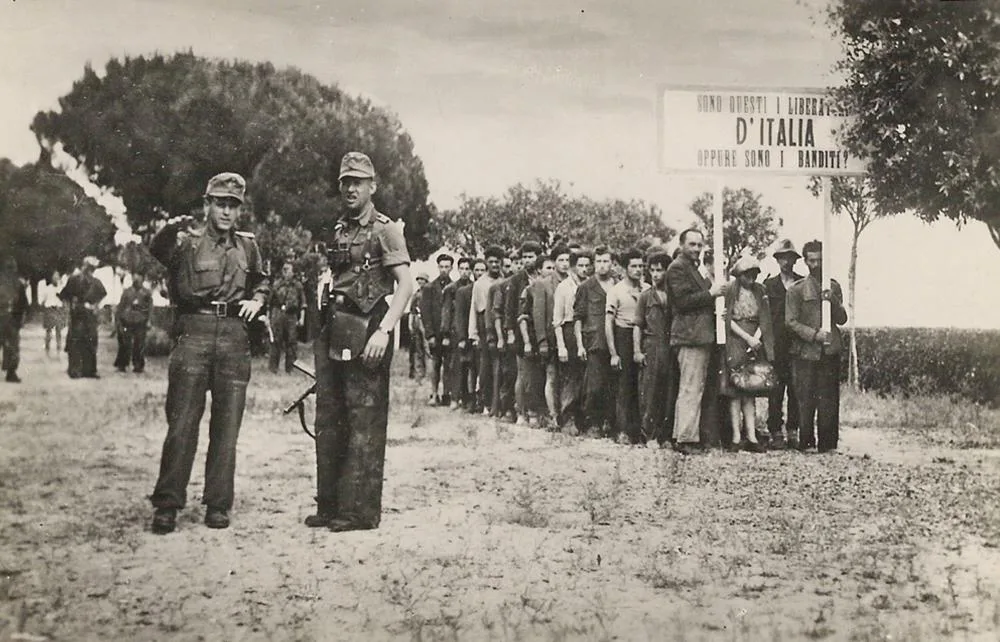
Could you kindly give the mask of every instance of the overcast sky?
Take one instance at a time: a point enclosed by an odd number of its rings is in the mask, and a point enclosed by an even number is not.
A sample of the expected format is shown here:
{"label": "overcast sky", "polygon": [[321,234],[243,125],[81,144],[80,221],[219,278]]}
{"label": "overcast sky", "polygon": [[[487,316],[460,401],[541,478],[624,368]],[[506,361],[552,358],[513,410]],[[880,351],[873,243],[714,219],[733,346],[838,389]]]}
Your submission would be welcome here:
{"label": "overcast sky", "polygon": [[[36,159],[38,148],[28,126],[37,110],[54,108],[88,62],[100,69],[110,57],[191,49],[204,56],[270,61],[278,66],[292,65],[355,94],[362,94],[398,113],[424,162],[432,199],[442,209],[456,205],[460,194],[495,195],[516,182],[556,177],[578,194],[644,199],[662,206],[668,222],[678,228],[692,221],[687,205],[700,191],[712,188],[712,180],[672,177],[657,172],[656,88],[662,83],[787,87],[824,87],[836,81],[829,73],[839,48],[808,8],[793,0],[524,1],[404,0],[354,3],[283,0],[194,0],[118,1],[20,0],[0,4],[0,154],[21,163]],[[951,224],[925,225],[910,217],[874,224],[862,239],[857,321],[864,324],[1000,327],[1000,255],[980,223],[959,232]],[[803,179],[728,180],[727,185],[756,188],[785,221],[785,231],[798,244],[821,233],[821,203],[807,194]],[[848,229],[836,226],[830,272],[846,286]]]}

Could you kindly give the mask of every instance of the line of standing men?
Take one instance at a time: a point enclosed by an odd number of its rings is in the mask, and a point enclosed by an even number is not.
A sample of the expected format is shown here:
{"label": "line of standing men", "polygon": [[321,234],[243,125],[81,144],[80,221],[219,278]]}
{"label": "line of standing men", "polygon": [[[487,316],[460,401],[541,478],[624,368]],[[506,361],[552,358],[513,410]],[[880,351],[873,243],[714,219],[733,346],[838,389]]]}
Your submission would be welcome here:
{"label": "line of standing men", "polygon": [[[604,246],[591,251],[560,245],[543,256],[540,245],[529,242],[507,257],[499,248],[490,248],[483,259],[458,259],[459,280],[451,282],[452,256],[438,257],[439,277],[421,287],[419,307],[432,358],[430,403],[532,425],[551,425],[640,443],[653,440],[687,454],[722,443],[727,432],[738,442],[741,428],[719,396],[735,394],[722,378],[728,376],[730,355],[716,343],[714,299],[727,296],[727,307],[742,315],[748,306],[767,316],[768,344],[780,384],[768,394],[768,429],[759,431],[774,444],[829,450],[836,448],[840,335],[838,325],[847,322],[839,284],[834,282],[830,291],[821,291],[822,247],[816,242],[807,243],[805,261],[811,276],[803,278],[792,270],[800,256],[789,239],[781,241],[774,253],[781,272],[748,290],[754,301],[745,300],[732,282],[713,283],[702,262],[705,238],[699,230],[684,230],[673,259],[661,251],[628,250],[617,257],[622,278],[614,277],[612,252]],[[820,330],[820,306],[823,299],[831,300],[834,326],[829,333]],[[760,271],[755,261],[743,262],[744,272],[749,264],[750,284]],[[765,359],[764,342],[750,336],[751,343]],[[788,422],[783,422],[786,393],[788,397]],[[819,424],[819,442],[813,434],[815,421]],[[757,448],[755,432],[747,436]]]}

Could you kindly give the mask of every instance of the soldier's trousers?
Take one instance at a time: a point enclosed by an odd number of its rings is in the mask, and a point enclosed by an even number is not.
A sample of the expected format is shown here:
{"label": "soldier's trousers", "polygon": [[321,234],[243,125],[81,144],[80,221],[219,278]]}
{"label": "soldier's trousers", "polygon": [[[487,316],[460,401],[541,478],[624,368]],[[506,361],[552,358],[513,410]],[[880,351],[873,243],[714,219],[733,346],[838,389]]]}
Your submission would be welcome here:
{"label": "soldier's trousers", "polygon": [[66,351],[68,355],[68,373],[71,378],[96,376],[97,372],[98,320],[96,311],[81,309],[73,309],[70,314],[70,325],[66,342]]}
{"label": "soldier's trousers", "polygon": [[166,411],[168,428],[163,447],[158,481],[150,499],[156,508],[183,508],[186,502],[186,493],[197,449],[201,420],[206,404],[206,391],[211,393],[209,440],[205,472],[205,486],[202,503],[217,509],[229,510],[233,506],[237,440],[245,406],[247,386],[251,375],[250,344],[245,326],[240,319],[215,317],[208,315],[186,314],[178,318],[179,339],[169,359]]}
{"label": "soldier's trousers", "polygon": [[381,502],[389,400],[389,379],[393,340],[390,335],[388,350],[381,363],[374,368],[366,367],[361,360],[335,361],[329,358],[325,336],[323,331],[315,342],[315,363],[317,391],[315,428],[317,461],[317,500],[319,512],[350,520],[361,525],[374,528],[380,524]]}
{"label": "soldier's trousers", "polygon": [[584,379],[584,404],[587,427],[605,431],[605,424],[613,424],[614,418],[615,381],[610,366],[610,353],[606,350],[598,350],[588,351]]}
{"label": "soldier's trousers", "polygon": [[117,332],[118,350],[114,364],[117,369],[126,369],[131,362],[136,373],[144,370],[145,361],[144,356],[145,343],[147,331],[145,322],[137,324],[121,324]]}
{"label": "soldier's trousers", "polygon": [[283,354],[285,358],[285,372],[290,373],[293,369],[293,365],[297,358],[298,339],[296,330],[297,318],[296,314],[280,313],[271,315],[270,320],[274,341],[270,344],[269,369],[273,372],[278,372]]}
{"label": "soldier's trousers", "polygon": [[2,370],[8,372],[16,371],[19,365],[20,355],[19,336],[20,328],[10,314],[0,314],[0,349],[2,349]]}

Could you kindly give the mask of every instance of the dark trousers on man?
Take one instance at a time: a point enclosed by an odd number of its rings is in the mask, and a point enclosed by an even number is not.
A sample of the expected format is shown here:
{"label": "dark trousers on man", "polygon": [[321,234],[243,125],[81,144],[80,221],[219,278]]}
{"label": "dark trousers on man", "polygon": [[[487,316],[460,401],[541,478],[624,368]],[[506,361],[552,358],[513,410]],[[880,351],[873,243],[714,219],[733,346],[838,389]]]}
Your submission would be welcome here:
{"label": "dark trousers on man", "polygon": [[562,333],[567,353],[567,361],[557,361],[559,411],[557,423],[561,426],[572,420],[577,430],[585,430],[585,422],[582,399],[582,391],[585,363],[578,358],[578,351],[572,323],[567,323],[555,331]]}
{"label": "dark trousers on man", "polygon": [[517,410],[516,403],[517,357],[514,351],[514,347],[506,344],[500,355],[500,375],[499,398],[500,410],[497,416],[501,417],[505,416],[512,417],[516,416]]}
{"label": "dark trousers on man", "polygon": [[161,457],[159,477],[150,500],[155,508],[182,509],[186,503],[186,493],[197,449],[201,421],[206,405],[206,393],[211,392],[209,440],[205,471],[205,485],[202,502],[211,508],[229,511],[233,506],[237,440],[245,406],[247,387],[251,373],[250,345],[246,328],[241,319],[192,314],[179,316],[179,339],[170,356],[166,408],[168,428]]}
{"label": "dark trousers on man", "polygon": [[837,448],[839,439],[839,412],[840,390],[839,383],[840,361],[839,355],[824,355],[817,361],[794,358],[792,364],[792,379],[799,411],[799,448],[817,447],[821,452]]}
{"label": "dark trousers on man", "polygon": [[787,391],[787,422],[784,426],[788,440],[797,440],[799,429],[799,409],[792,378],[790,358],[786,356],[784,359],[776,359],[774,366],[780,384],[768,398],[768,413],[767,426],[772,439],[776,439],[782,432],[782,426],[784,417],[783,408]]}
{"label": "dark trousers on man", "polygon": [[422,330],[416,329],[410,332],[409,351],[409,377],[423,379],[426,375],[426,359],[427,355],[424,335]]}
{"label": "dark trousers on man", "polygon": [[474,388],[470,389],[470,371],[473,365],[471,350],[467,342],[465,347],[461,348],[456,345],[452,346],[451,355],[451,365],[450,372],[451,380],[449,388],[449,394],[451,401],[465,407],[471,405],[471,396],[474,392]]}
{"label": "dark trousers on man", "polygon": [[321,332],[315,343],[315,362],[317,394],[315,427],[317,460],[317,500],[319,513],[351,521],[364,527],[376,528],[380,521],[389,401],[389,382],[393,340],[390,335],[388,349],[380,364],[373,368],[366,367],[360,359],[337,361],[330,359],[325,334]]}
{"label": "dark trousers on man", "polygon": [[144,321],[140,323],[123,323],[119,325],[117,337],[118,343],[118,350],[114,364],[117,369],[123,371],[131,364],[135,372],[143,372],[145,363],[144,353],[147,330],[147,325]]}
{"label": "dark trousers on man", "polygon": [[645,363],[640,374],[640,404],[642,429],[645,440],[655,440],[661,445],[669,441],[672,434],[673,412],[676,399],[676,367],[668,342],[664,339],[656,342],[648,342],[645,354]]}
{"label": "dark trousers on man", "polygon": [[285,356],[285,372],[290,373],[297,358],[298,339],[296,330],[297,324],[297,315],[281,312],[271,315],[270,321],[273,339],[270,345],[269,368],[272,373],[278,372],[282,356]]}
{"label": "dark trousers on man", "polygon": [[71,378],[86,377],[97,377],[98,316],[96,311],[79,308],[71,311],[70,318],[70,325],[66,342],[66,351],[68,355],[68,373]]}
{"label": "dark trousers on man", "polygon": [[448,404],[450,400],[449,388],[450,384],[451,359],[450,348],[440,345],[438,338],[437,342],[430,352],[431,360],[431,378],[432,394],[436,400],[440,400],[443,404]]}
{"label": "dark trousers on man", "polygon": [[496,351],[490,347],[488,343],[485,339],[481,339],[478,349],[478,371],[477,375],[478,389],[477,393],[478,397],[477,405],[480,410],[491,409],[493,402],[493,380],[494,368],[496,357]]}
{"label": "dark trousers on man", "polygon": [[610,354],[607,350],[595,349],[588,352],[584,378],[584,411],[588,428],[596,430],[605,435],[613,434],[614,414],[614,407],[612,402],[615,398],[614,381],[613,374],[610,365]]}
{"label": "dark trousers on man", "polygon": [[0,350],[2,350],[2,370],[8,373],[15,373],[19,365],[20,357],[20,327],[11,314],[7,313],[0,313]]}
{"label": "dark trousers on man", "polygon": [[617,389],[615,409],[615,422],[617,430],[624,432],[631,443],[636,444],[642,442],[641,421],[639,411],[639,369],[634,360],[634,351],[633,328],[615,326],[613,330],[616,351],[620,359],[620,368],[617,374]]}

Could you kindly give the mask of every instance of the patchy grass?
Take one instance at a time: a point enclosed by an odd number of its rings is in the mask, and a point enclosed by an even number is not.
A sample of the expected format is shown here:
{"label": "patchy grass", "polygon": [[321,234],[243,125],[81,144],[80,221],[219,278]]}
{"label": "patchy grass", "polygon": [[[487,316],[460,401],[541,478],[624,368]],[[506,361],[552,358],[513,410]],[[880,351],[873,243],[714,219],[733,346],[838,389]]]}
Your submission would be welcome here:
{"label": "patchy grass", "polygon": [[[382,525],[375,531],[337,535],[301,526],[314,507],[314,444],[280,408],[309,383],[303,375],[273,375],[257,360],[240,441],[233,527],[220,532],[204,528],[200,497],[206,437],[204,433],[178,532],[160,538],[148,532],[149,502],[164,433],[165,359],[152,359],[144,376],[118,375],[110,370],[113,344],[102,335],[101,381],[70,381],[64,374],[65,361],[45,360],[37,327],[24,335],[24,385],[0,388],[0,420],[9,430],[0,454],[0,639],[253,640],[901,640],[996,639],[1000,631],[1000,474],[995,453],[970,445],[994,443],[987,413],[935,398],[885,399],[844,391],[842,453],[834,455],[722,453],[683,457],[667,450],[622,446],[603,439],[570,437],[426,406],[426,392],[405,377],[405,353],[399,353],[394,373]],[[977,424],[963,434],[958,421]]]}

